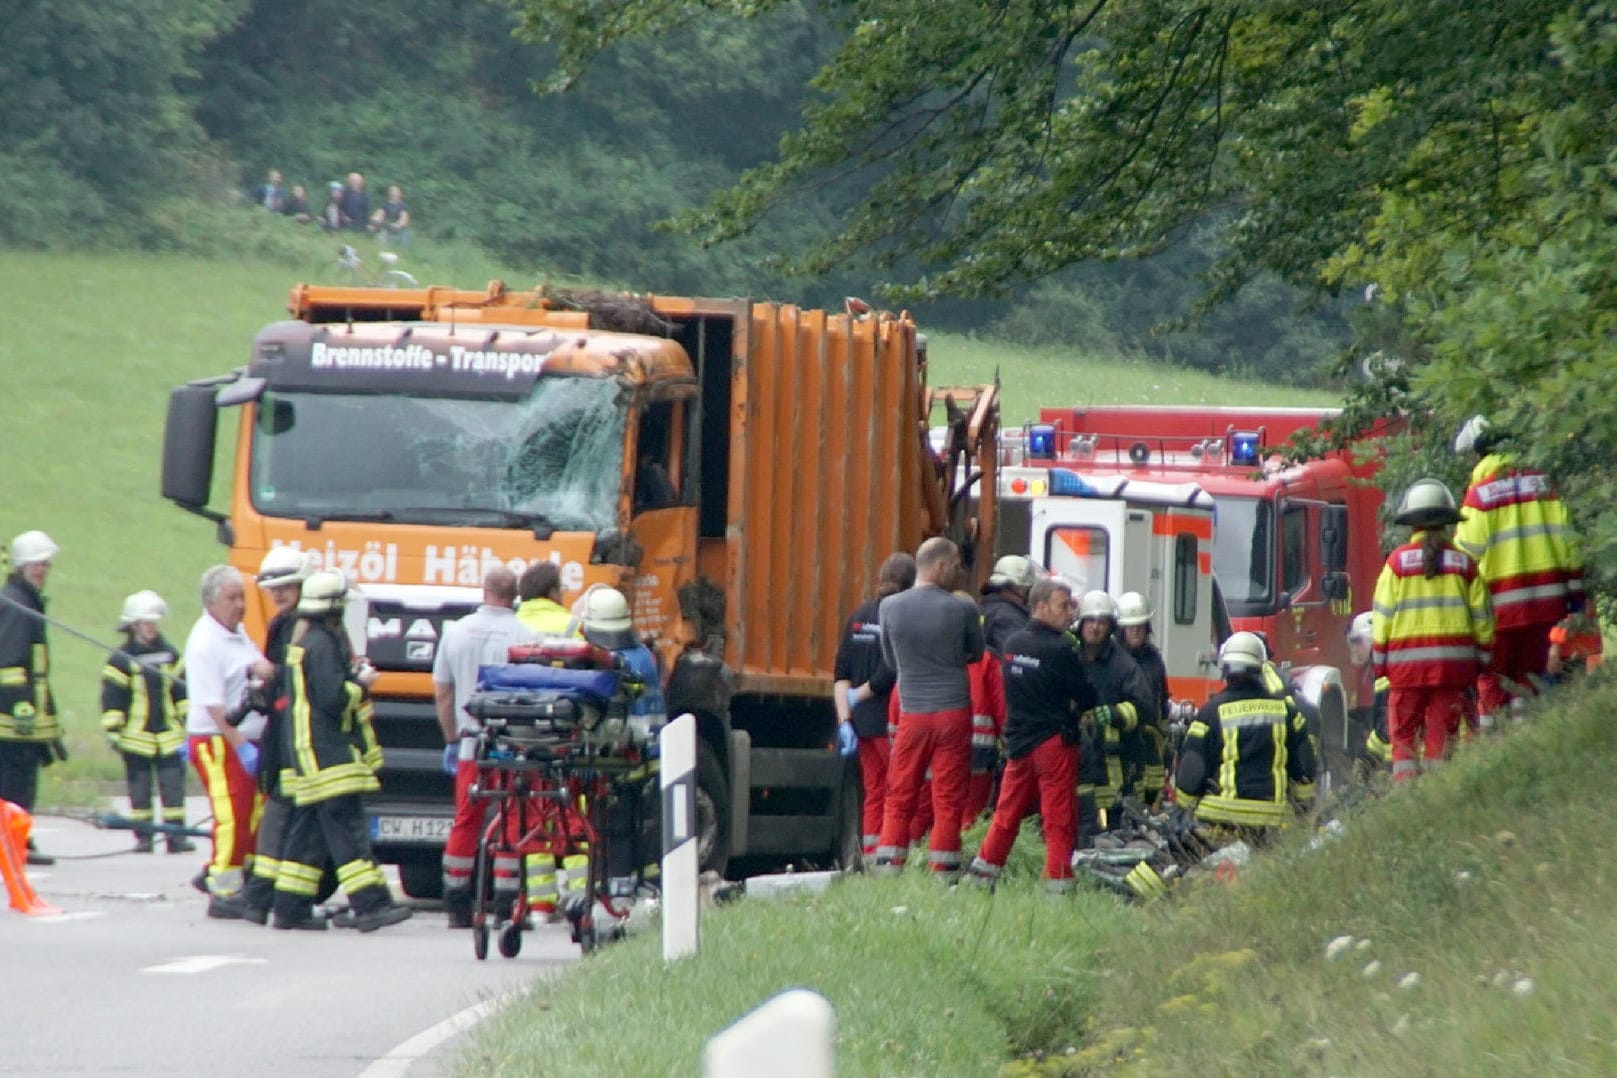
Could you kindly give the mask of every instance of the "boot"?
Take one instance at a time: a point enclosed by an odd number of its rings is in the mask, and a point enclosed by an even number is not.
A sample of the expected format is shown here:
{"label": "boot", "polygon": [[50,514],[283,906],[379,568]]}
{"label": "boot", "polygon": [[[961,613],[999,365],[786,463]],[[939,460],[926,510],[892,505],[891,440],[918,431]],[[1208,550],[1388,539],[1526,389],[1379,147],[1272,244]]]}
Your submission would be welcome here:
{"label": "boot", "polygon": [[194,852],[198,847],[187,836],[180,834],[172,834],[167,839],[167,853],[172,854],[178,854]]}
{"label": "boot", "polygon": [[27,843],[26,858],[26,865],[41,867],[53,865],[55,861],[54,857],[39,852],[32,838],[29,838]]}
{"label": "boot", "polygon": [[462,930],[471,928],[473,924],[471,893],[465,890],[445,891],[443,901],[447,919],[447,927],[451,930]]}
{"label": "boot", "polygon": [[155,852],[155,840],[151,834],[147,833],[139,835],[133,848],[133,852],[148,854]]}
{"label": "boot", "polygon": [[399,923],[410,918],[414,913],[410,907],[397,904],[390,901],[363,913],[356,913],[354,917],[354,927],[361,933],[373,932],[383,927]]}

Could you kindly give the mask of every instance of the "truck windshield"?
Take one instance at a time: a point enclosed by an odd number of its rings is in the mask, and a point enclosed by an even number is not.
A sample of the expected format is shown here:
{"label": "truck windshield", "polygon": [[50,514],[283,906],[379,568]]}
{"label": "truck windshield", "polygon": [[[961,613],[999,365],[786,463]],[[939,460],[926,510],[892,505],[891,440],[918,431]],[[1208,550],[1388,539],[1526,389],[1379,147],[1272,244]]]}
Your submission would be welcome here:
{"label": "truck windshield", "polygon": [[613,379],[541,378],[526,400],[511,401],[296,392],[266,393],[260,402],[251,455],[251,497],[257,510],[274,516],[375,519],[403,522],[489,526],[544,524],[555,529],[597,531],[616,525],[627,414]]}
{"label": "truck windshield", "polygon": [[1213,571],[1231,615],[1238,617],[1253,616],[1269,612],[1273,604],[1274,542],[1272,506],[1266,501],[1253,498],[1220,496],[1217,500],[1217,522],[1213,555]]}

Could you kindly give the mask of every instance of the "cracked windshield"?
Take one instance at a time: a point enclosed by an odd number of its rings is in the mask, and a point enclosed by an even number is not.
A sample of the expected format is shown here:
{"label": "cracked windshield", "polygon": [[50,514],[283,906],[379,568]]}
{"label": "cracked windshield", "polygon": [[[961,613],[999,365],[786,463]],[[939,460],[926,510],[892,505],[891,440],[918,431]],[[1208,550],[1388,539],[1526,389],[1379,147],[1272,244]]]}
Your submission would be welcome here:
{"label": "cracked windshield", "polygon": [[626,415],[611,379],[541,378],[525,401],[509,401],[301,393],[267,393],[260,403],[252,450],[252,485],[255,507],[269,515],[503,526],[546,524],[558,530],[598,530],[615,525]]}

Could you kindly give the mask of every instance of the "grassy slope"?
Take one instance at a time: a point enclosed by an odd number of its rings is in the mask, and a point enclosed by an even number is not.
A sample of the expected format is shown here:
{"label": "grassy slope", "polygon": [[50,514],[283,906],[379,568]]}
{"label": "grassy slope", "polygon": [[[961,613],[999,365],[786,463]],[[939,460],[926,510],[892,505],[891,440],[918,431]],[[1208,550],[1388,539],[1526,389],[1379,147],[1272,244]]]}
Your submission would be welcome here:
{"label": "grassy slope", "polygon": [[[333,279],[336,243],[327,236],[254,215],[198,208],[174,229],[217,251],[212,255],[3,253],[0,257],[0,303],[8,316],[0,340],[0,363],[8,405],[0,442],[5,497],[0,500],[0,543],[28,527],[47,530],[63,548],[47,588],[50,614],[110,642],[122,596],[141,588],[152,587],[168,598],[173,614],[166,628],[179,644],[198,612],[195,584],[203,568],[221,558],[210,523],[178,511],[158,496],[162,425],[169,389],[187,379],[221,373],[245,362],[254,332],[266,322],[283,316],[286,291],[297,280]],[[1146,384],[1163,386],[1150,394],[1163,402],[1257,399],[1260,389],[1172,370],[1096,360],[1049,350],[1008,350],[968,338],[937,334],[932,341],[934,379],[942,383],[988,379],[998,367],[1005,382],[1007,422],[1031,416],[1034,400],[1138,400]],[[113,756],[102,748],[96,720],[98,672],[105,653],[58,633],[54,636],[55,688],[68,720],[74,764],[48,772],[41,800],[50,805],[82,797],[84,784],[116,778]],[[405,263],[424,282],[481,288],[494,275],[527,287],[534,277],[502,270],[473,250],[418,243]],[[222,454],[233,444],[234,423],[221,423]],[[374,266],[375,245],[366,237],[356,245]],[[1288,400],[1329,400],[1315,394],[1289,396]]]}
{"label": "grassy slope", "polygon": [[[1096,893],[1056,902],[1038,893],[1032,836],[1024,836],[999,894],[946,893],[915,872],[898,881],[849,878],[820,899],[776,905],[744,902],[705,917],[702,955],[663,971],[654,935],[610,948],[508,1010],[463,1052],[457,1074],[526,1074],[540,1058],[548,1075],[695,1074],[704,1039],[776,991],[806,985],[826,994],[838,1011],[839,1075],[1080,1075],[1097,1074],[1500,1075],[1617,1072],[1617,984],[1608,971],[1617,946],[1617,908],[1609,901],[1617,788],[1606,780],[1617,760],[1610,724],[1617,684],[1607,678],[1586,698],[1558,698],[1523,729],[1470,747],[1446,771],[1363,806],[1347,818],[1345,834],[1309,850],[1303,833],[1242,872],[1236,883],[1195,885],[1158,907],[1128,907]],[[1326,942],[1345,933],[1371,942],[1332,963],[1325,960]],[[1518,997],[1507,985],[1530,977],[1533,991]],[[1411,971],[1420,977],[1413,989],[1397,985]]]}

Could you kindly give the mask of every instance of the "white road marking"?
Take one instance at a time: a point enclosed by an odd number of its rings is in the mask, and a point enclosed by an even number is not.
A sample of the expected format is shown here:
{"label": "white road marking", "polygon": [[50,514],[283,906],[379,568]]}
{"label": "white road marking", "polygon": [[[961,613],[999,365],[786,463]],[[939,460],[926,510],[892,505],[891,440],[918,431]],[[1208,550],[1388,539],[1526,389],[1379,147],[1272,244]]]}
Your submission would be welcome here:
{"label": "white road marking", "polygon": [[34,923],[51,924],[64,923],[74,921],[93,919],[106,916],[105,911],[97,910],[65,912],[57,914],[39,915],[30,917],[29,920]]}
{"label": "white road marking", "polygon": [[413,1064],[444,1042],[490,1017],[519,996],[521,992],[509,992],[467,1008],[397,1045],[362,1071],[358,1078],[402,1078]]}
{"label": "white road marking", "polygon": [[208,972],[232,964],[265,964],[269,960],[238,955],[200,955],[181,958],[157,965],[143,968],[140,972],[149,973],[192,974]]}

